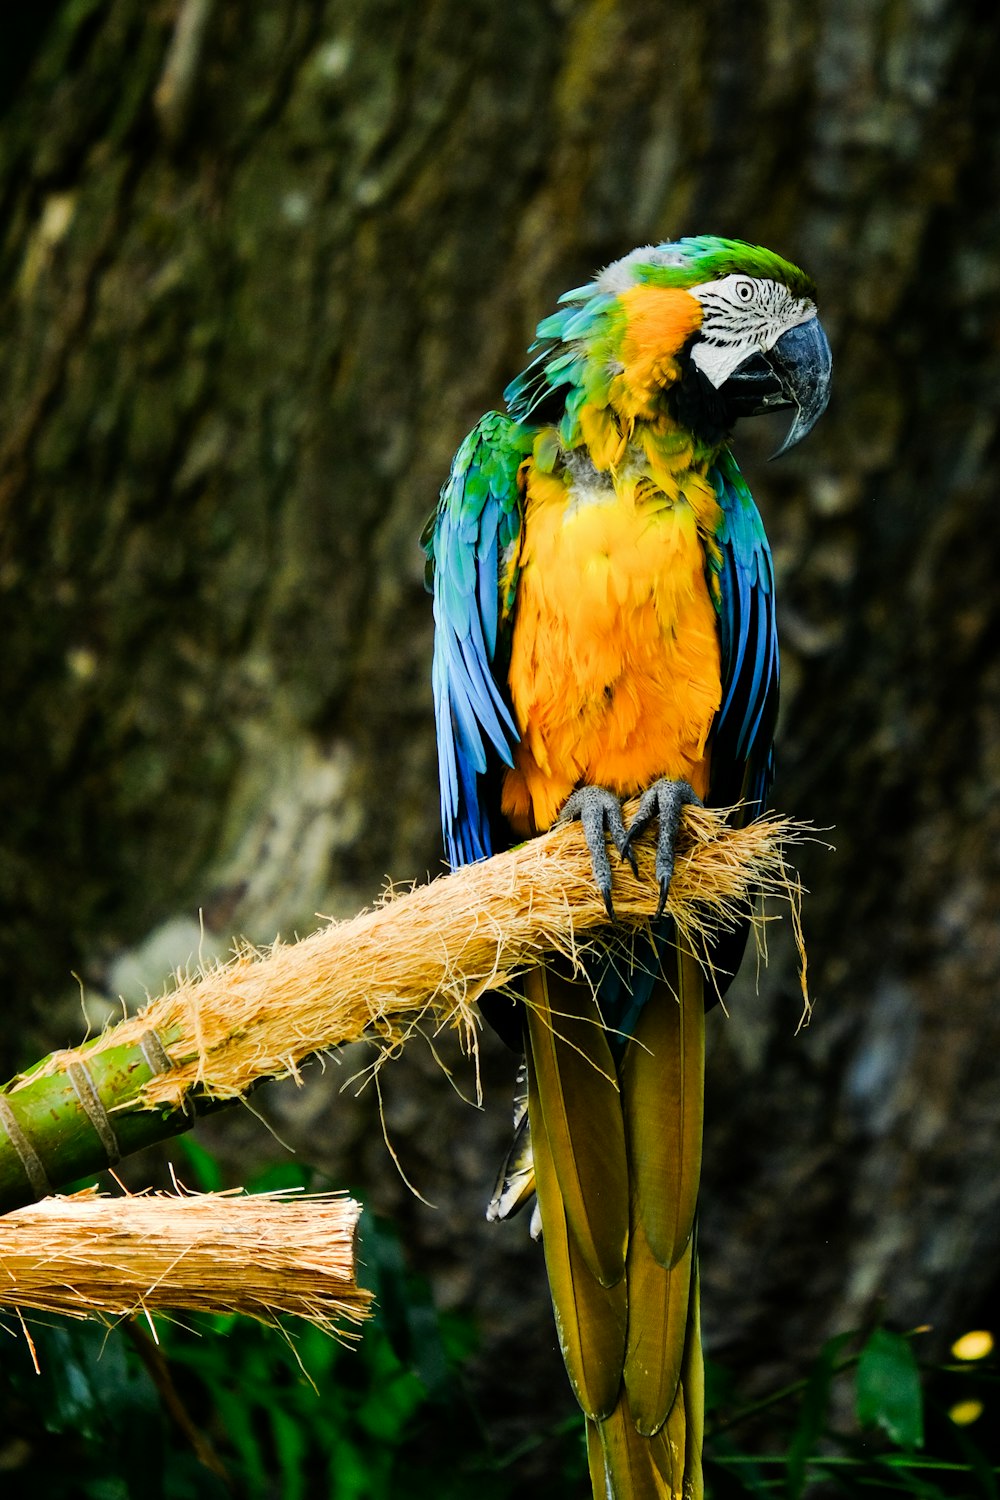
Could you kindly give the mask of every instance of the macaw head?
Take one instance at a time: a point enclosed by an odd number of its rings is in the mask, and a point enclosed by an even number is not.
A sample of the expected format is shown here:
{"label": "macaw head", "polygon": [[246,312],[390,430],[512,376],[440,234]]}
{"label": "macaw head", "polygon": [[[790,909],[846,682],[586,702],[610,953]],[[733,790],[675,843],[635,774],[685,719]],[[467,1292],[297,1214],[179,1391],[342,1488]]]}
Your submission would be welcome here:
{"label": "macaw head", "polygon": [[627,423],[656,419],[665,411],[710,447],[724,440],[740,417],[783,408],[796,412],[779,454],[808,434],[828,403],[832,360],[829,345],[818,319],[813,282],[796,266],[759,246],[705,236],[636,249],[598,274],[592,283],[563,295],[559,311],[539,324],[535,361],[504,393],[513,416],[523,421],[554,421],[564,442],[571,443],[586,409],[610,411]]}

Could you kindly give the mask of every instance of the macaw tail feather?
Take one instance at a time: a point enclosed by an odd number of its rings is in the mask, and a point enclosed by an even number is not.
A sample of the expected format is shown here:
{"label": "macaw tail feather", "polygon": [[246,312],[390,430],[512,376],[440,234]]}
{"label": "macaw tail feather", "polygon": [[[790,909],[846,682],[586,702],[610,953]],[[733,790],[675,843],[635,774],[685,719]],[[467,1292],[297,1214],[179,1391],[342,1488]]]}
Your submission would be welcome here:
{"label": "macaw tail feather", "polygon": [[694,1226],[701,1157],[704,1075],[704,992],[702,971],[690,951],[677,945],[665,954],[663,971],[628,1038],[608,1029],[589,984],[553,968],[533,971],[525,978],[528,1048],[528,1110],[546,1263],[560,1344],[571,1384],[587,1419],[588,1451],[594,1495],[602,1500],[642,1500],[673,1496],[694,1500],[702,1493],[703,1381]]}

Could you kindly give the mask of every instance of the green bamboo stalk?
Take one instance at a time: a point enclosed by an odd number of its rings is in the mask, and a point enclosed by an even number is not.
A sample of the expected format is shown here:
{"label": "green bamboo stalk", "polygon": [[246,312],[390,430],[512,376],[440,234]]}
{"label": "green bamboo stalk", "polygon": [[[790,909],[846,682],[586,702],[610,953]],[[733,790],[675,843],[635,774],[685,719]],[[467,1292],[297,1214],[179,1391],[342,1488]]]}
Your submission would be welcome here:
{"label": "green bamboo stalk", "polygon": [[189,1094],[183,1107],[136,1108],[141,1092],[152,1078],[172,1068],[165,1047],[177,1038],[161,1036],[152,1030],[134,1044],[95,1050],[100,1038],[70,1054],[64,1071],[43,1072],[59,1054],[51,1054],[30,1071],[42,1075],[25,1083],[24,1076],[0,1091],[0,1212],[6,1212],[38,1200],[82,1176],[114,1166],[124,1156],[189,1129],[199,1112],[199,1102]]}

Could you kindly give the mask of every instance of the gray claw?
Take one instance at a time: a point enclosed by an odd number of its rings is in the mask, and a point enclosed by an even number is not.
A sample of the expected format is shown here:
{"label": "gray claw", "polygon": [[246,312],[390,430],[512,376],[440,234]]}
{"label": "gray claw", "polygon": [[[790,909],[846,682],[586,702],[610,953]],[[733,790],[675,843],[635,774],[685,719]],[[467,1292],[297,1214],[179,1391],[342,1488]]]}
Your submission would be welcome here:
{"label": "gray claw", "polygon": [[610,920],[615,921],[611,890],[611,870],[606,840],[609,835],[620,856],[628,859],[634,872],[638,873],[634,853],[630,850],[619,799],[603,787],[587,785],[572,793],[561,809],[557,821],[561,823],[577,820],[581,822],[591,859],[593,874]]}
{"label": "gray claw", "polygon": [[634,860],[631,846],[633,841],[654,819],[658,818],[655,871],[660,890],[656,916],[661,916],[665,907],[674,868],[675,849],[680,823],[681,812],[686,805],[702,805],[701,800],[687,781],[660,779],[652,784],[642,795],[639,805],[626,834],[623,856]]}

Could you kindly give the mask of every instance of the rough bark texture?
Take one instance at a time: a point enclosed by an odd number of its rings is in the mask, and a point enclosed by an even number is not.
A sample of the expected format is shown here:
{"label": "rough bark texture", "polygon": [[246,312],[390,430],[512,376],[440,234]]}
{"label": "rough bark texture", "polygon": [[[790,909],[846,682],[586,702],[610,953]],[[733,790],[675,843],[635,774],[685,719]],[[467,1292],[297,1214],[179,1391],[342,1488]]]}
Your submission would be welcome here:
{"label": "rough bark texture", "polygon": [[[72,972],[105,994],[160,979],[197,949],[200,906],[208,949],[238,931],[260,941],[372,901],[385,878],[420,878],[439,863],[429,679],[431,623],[416,538],[459,439],[519,366],[533,325],[559,292],[635,244],[687,231],[728,232],[781,249],[816,275],[835,356],[836,399],[810,442],[774,468],[763,464],[772,434],[748,423],[736,445],[768,523],[779,571],[784,687],[776,805],[836,831],[803,857],[815,1022],[800,1036],[790,946],[775,941],[772,968],[714,1019],[703,1235],[709,1347],[763,1379],[878,1308],[903,1325],[932,1321],[943,1340],[992,1298],[1000,1234],[1000,1012],[993,997],[1000,942],[1000,664],[997,659],[998,140],[998,32],[971,0],[764,0],[550,0],[317,1],[69,0],[21,47],[0,122],[0,557],[3,1038],[9,1068],[80,1034]],[[438,1211],[413,1201],[388,1162],[370,1089],[356,1105],[323,1086],[270,1092],[269,1112],[307,1156],[402,1220],[443,1301],[475,1310],[484,1330],[483,1390],[499,1412],[529,1422],[559,1381],[539,1256],[520,1234],[479,1223],[507,1120],[508,1057],[486,1042],[487,1113],[468,1111],[426,1053],[385,1074],[387,1120],[408,1172]],[[232,1121],[222,1143],[235,1171],[275,1149],[254,1122]]]}

